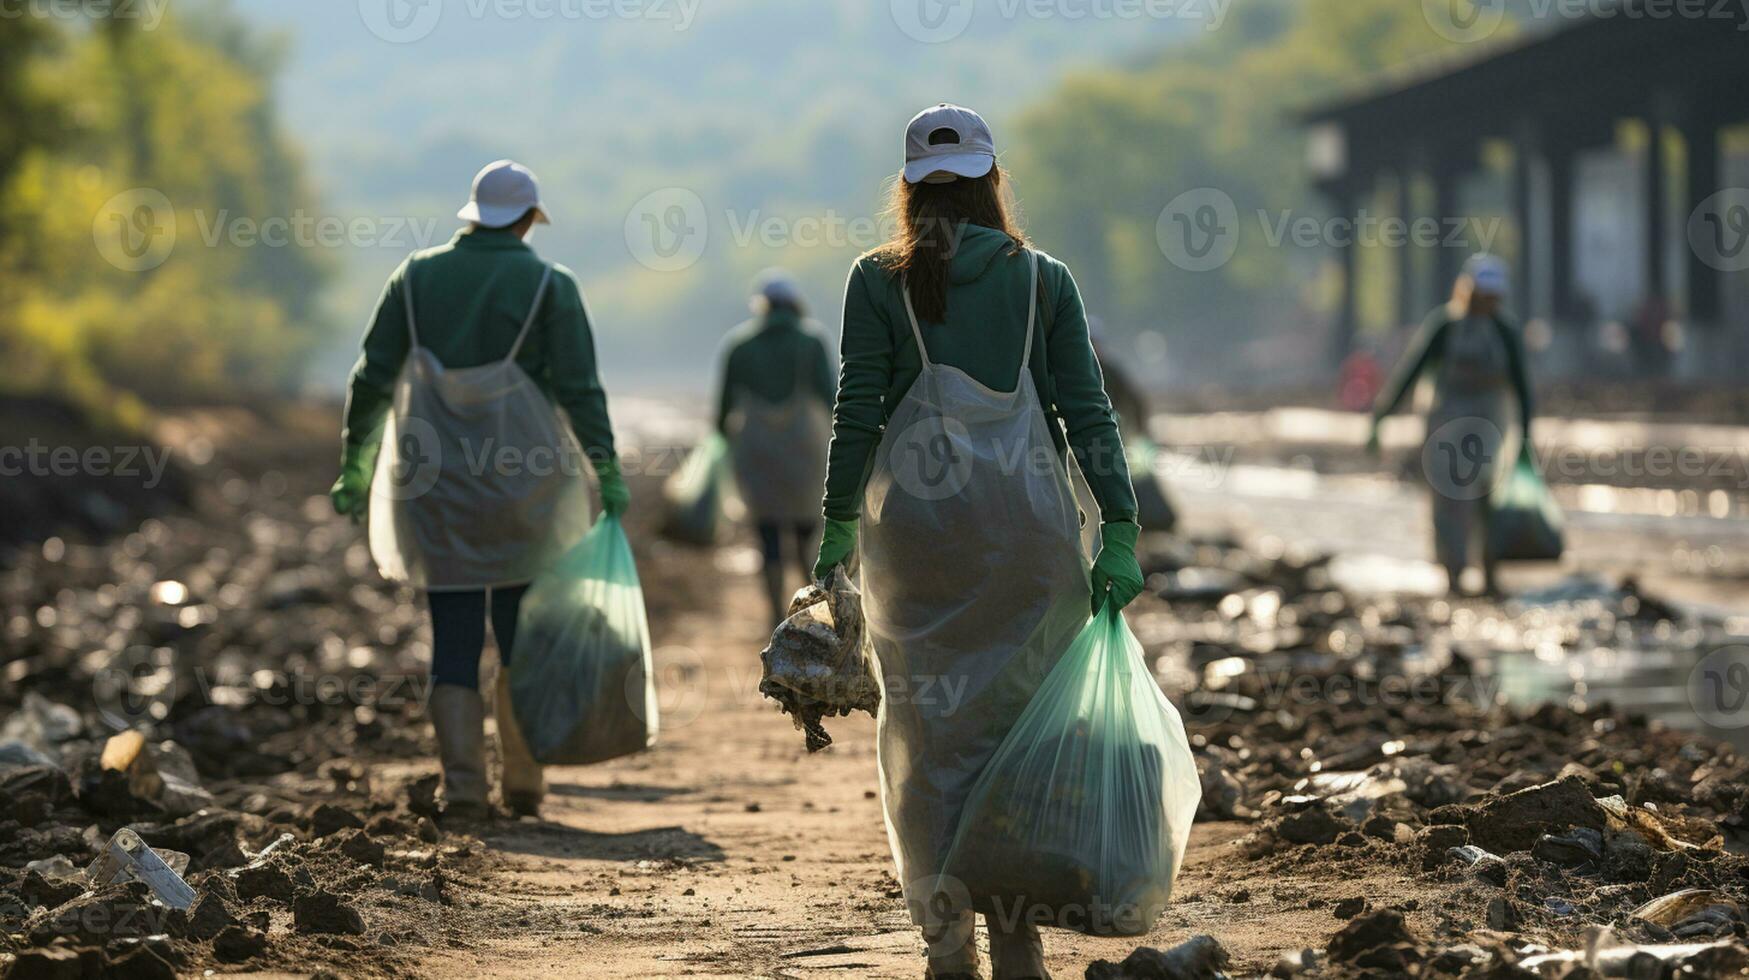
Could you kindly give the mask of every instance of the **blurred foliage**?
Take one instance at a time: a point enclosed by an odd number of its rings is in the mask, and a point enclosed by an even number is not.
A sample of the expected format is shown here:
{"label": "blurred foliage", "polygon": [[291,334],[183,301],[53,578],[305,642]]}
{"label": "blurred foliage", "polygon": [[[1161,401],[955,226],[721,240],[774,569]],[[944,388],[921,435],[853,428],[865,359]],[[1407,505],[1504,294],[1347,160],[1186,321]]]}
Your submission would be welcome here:
{"label": "blurred foliage", "polygon": [[[274,50],[253,39],[225,5],[214,3],[145,27],[137,20],[12,19],[0,37],[0,97],[10,109],[0,121],[0,383],[6,391],[61,394],[120,423],[138,422],[143,405],[217,399],[288,389],[298,381],[303,359],[324,339],[312,326],[311,305],[327,278],[322,254],[313,248],[241,246],[221,231],[235,217],[293,216],[303,200],[300,164],[279,129],[270,93]],[[146,271],[126,271],[103,258],[102,235],[114,235],[116,197],[142,189],[158,191],[172,203],[175,244],[166,261]]]}
{"label": "blurred foliage", "polygon": [[[1371,76],[1449,52],[1453,45],[1428,28],[1421,5],[1394,0],[1257,0],[1236,6],[1225,28],[1136,66],[1077,74],[1020,118],[1013,152],[1004,159],[1014,172],[1032,235],[1073,267],[1091,308],[1117,332],[1158,331],[1165,336],[1177,363],[1231,363],[1234,348],[1299,324],[1323,324],[1336,298],[1341,275],[1332,250],[1271,244],[1269,231],[1284,217],[1326,219],[1305,167],[1305,132],[1296,122],[1296,110],[1347,92]],[[1156,222],[1175,196],[1199,188],[1216,188],[1234,199],[1240,219],[1238,249],[1232,260],[1211,272],[1187,272],[1166,261],[1156,239]],[[1391,211],[1389,198],[1367,200],[1368,209]],[[1361,296],[1363,309],[1380,309],[1384,299]],[[1394,277],[1374,274],[1369,280],[1387,289]]]}

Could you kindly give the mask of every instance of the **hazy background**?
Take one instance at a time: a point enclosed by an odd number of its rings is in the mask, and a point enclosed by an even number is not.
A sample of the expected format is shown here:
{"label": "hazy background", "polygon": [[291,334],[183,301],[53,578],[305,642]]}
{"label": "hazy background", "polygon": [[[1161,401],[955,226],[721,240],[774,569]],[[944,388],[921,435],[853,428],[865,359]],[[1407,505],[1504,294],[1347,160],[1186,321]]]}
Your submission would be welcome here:
{"label": "hazy background", "polygon": [[[59,391],[125,415],[131,406],[279,391],[338,391],[383,279],[410,250],[448,239],[475,170],[497,157],[517,157],[540,174],[557,224],[536,230],[536,248],[579,272],[593,311],[609,385],[708,390],[718,337],[746,315],[746,286],[760,268],[782,263],[800,275],[820,321],[835,332],[844,274],[856,255],[879,242],[886,181],[900,164],[903,124],[917,109],[944,99],[975,106],[991,119],[1036,244],[1071,263],[1091,309],[1149,384],[1271,384],[1329,374],[1325,335],[1341,276],[1327,247],[1246,247],[1217,271],[1189,272],[1165,260],[1155,232],[1165,206],[1187,190],[1217,186],[1241,211],[1322,217],[1325,204],[1310,189],[1294,110],[1377,77],[1486,48],[1446,39],[1420,3],[1391,0],[928,0],[442,0],[89,0],[69,15],[8,18],[0,42],[0,344],[11,389]],[[1550,25],[1527,0],[1492,40]],[[118,223],[147,257],[97,257],[116,233]],[[1373,330],[1392,328],[1381,293],[1361,302]],[[1500,198],[1485,186],[1466,201],[1483,214]]]}

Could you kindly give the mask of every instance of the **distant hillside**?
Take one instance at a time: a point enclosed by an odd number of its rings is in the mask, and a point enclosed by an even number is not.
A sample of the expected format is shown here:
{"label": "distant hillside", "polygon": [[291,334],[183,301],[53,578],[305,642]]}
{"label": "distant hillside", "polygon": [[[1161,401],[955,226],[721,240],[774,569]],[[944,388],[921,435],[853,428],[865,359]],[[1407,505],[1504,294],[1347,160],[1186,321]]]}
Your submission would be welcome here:
{"label": "distant hillside", "polygon": [[[384,277],[418,239],[449,236],[470,175],[482,164],[505,154],[527,161],[542,177],[559,224],[537,232],[537,247],[583,275],[609,369],[702,379],[721,332],[745,314],[743,289],[760,268],[781,261],[800,272],[823,322],[835,323],[844,275],[853,256],[873,242],[882,179],[898,167],[903,122],[919,107],[946,99],[987,111],[997,127],[1074,68],[1110,66],[1206,30],[1188,6],[1184,19],[1156,20],[1094,16],[1065,21],[1061,11],[1124,9],[1110,4],[1053,4],[1044,18],[1020,0],[979,0],[968,9],[921,0],[825,3],[812,0],[538,0],[447,0],[435,8],[404,0],[235,0],[236,8],[263,25],[283,27],[289,43],[281,93],[284,116],[304,147],[327,213],[379,220],[384,244],[344,251],[342,284],[332,295],[332,316],[361,324]],[[706,229],[698,261],[680,271],[653,271],[680,261],[651,253],[650,233],[675,245],[674,232]],[[971,21],[952,40],[925,44],[905,32],[926,33],[916,16],[970,9]],[[394,44],[371,32],[363,10],[383,29],[388,5],[397,5],[414,36],[439,12],[429,35]],[[351,353],[336,351],[318,373],[331,383]],[[642,20],[594,19],[588,14],[613,9],[644,11]]]}

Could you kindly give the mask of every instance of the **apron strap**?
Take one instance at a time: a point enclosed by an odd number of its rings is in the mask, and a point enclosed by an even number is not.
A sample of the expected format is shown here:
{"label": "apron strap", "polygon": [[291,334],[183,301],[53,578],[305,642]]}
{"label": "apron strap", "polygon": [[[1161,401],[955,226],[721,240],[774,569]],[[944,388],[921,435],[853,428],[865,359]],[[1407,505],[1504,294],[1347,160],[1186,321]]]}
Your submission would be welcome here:
{"label": "apron strap", "polygon": [[541,308],[548,283],[552,275],[552,268],[549,264],[545,268],[532,304],[514,344],[505,358],[506,362],[514,361]]}
{"label": "apron strap", "polygon": [[[1035,250],[1027,249],[1030,261],[1029,296],[1029,306],[1025,344],[1023,358],[1020,370],[1022,377],[1028,371],[1030,362],[1038,303],[1038,282],[1039,278],[1038,261],[1038,254]],[[1017,379],[1016,391],[1019,387],[1019,379]]]}
{"label": "apron strap", "polygon": [[931,363],[927,351],[914,310],[908,286],[902,282],[901,288],[909,324],[915,340],[923,367],[930,367]]}
{"label": "apron strap", "polygon": [[[1028,318],[1021,372],[1023,374],[1029,369],[1038,303],[1038,287],[1039,276],[1037,251],[1027,249],[1030,265]],[[923,365],[928,368],[931,364],[915,313],[908,288],[902,285],[902,293],[909,324],[918,348]]]}
{"label": "apron strap", "polygon": [[411,279],[412,266],[410,262],[403,275],[403,301],[405,309],[406,321],[412,348],[417,349],[420,345],[416,327]]}

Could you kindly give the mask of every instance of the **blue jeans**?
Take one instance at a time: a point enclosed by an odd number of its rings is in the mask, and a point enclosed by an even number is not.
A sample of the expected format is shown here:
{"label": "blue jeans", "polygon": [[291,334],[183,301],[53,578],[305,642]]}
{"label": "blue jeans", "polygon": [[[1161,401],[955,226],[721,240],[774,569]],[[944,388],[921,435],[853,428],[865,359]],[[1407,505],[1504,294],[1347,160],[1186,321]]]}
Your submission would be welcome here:
{"label": "blue jeans", "polygon": [[490,608],[493,632],[503,665],[510,664],[520,606],[527,585],[486,590],[426,592],[433,633],[433,649],[431,673],[434,684],[478,689],[480,682],[479,664],[483,652],[488,604]]}

